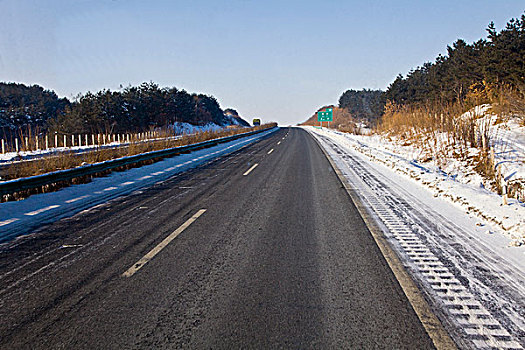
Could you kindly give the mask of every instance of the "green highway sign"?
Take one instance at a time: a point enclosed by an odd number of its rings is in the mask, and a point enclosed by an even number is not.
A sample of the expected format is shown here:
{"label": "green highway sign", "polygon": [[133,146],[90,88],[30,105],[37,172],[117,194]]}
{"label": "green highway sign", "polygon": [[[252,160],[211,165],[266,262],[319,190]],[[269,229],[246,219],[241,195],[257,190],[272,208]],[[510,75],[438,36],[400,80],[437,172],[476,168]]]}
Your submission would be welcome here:
{"label": "green highway sign", "polygon": [[324,122],[324,121],[328,122],[333,121],[333,115],[332,108],[329,108],[325,110],[327,111],[321,111],[317,113],[319,123],[320,122]]}

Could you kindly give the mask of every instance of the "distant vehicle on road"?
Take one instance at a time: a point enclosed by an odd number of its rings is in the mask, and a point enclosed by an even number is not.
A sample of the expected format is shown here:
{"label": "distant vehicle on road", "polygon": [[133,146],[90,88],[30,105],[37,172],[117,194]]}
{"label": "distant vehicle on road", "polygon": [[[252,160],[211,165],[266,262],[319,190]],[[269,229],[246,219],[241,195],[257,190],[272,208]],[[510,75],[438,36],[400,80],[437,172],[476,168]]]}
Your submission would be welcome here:
{"label": "distant vehicle on road", "polygon": [[257,126],[261,125],[261,123],[260,119],[253,119],[253,126]]}

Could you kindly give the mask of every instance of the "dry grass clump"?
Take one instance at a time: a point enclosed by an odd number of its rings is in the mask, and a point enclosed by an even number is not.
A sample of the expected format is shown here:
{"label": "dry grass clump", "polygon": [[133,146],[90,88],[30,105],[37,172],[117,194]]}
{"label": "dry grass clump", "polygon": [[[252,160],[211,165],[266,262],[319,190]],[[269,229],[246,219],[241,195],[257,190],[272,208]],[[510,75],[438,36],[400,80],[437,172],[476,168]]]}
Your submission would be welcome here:
{"label": "dry grass clump", "polygon": [[56,155],[52,155],[34,160],[14,163],[1,169],[0,174],[2,180],[8,180],[44,174],[55,171],[69,169],[88,164],[92,164],[114,159],[165,149],[193,144],[222,137],[231,136],[252,131],[265,129],[273,127],[277,125],[276,123],[272,123],[250,128],[230,128],[219,131],[209,131],[183,136],[180,138],[169,137],[152,141],[136,141],[126,146],[115,148],[99,148],[93,151],[77,154],[73,152],[66,152]]}
{"label": "dry grass clump", "polygon": [[[390,137],[395,137],[402,141],[404,145],[415,144],[423,151],[420,161],[428,161],[432,160],[439,166],[444,166],[450,157],[466,161],[480,174],[501,194],[503,190],[502,177],[497,168],[494,159],[494,151],[492,147],[499,139],[498,128],[493,127],[493,121],[485,115],[488,111],[497,116],[496,124],[503,121],[505,116],[512,116],[520,118],[521,123],[525,126],[525,95],[517,90],[507,87],[492,87],[485,84],[478,86],[473,86],[465,101],[458,103],[435,106],[418,105],[414,106],[398,105],[387,103],[381,122],[377,126],[376,131]],[[506,189],[510,197],[523,196],[524,188],[522,181],[506,183]],[[490,105],[490,109],[479,107],[485,104]]]}

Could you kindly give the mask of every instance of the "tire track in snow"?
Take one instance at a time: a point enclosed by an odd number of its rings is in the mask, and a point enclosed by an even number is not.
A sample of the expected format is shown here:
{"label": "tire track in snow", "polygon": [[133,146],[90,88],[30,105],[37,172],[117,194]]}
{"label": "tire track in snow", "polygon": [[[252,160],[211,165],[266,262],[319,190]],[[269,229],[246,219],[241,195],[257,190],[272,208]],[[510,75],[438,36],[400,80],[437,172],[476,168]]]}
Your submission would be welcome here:
{"label": "tire track in snow", "polygon": [[[478,280],[471,274],[466,273],[465,267],[471,267],[472,263],[461,266],[469,256],[463,257],[457,252],[461,247],[442,249],[446,243],[446,236],[454,237],[454,231],[461,228],[444,223],[444,219],[427,207],[423,214],[407,201],[398,198],[397,193],[367,169],[358,158],[353,156],[326,137],[316,135],[332,156],[337,159],[337,164],[344,167],[343,172],[351,183],[360,191],[359,195],[384,226],[387,238],[401,254],[403,261],[415,275],[433,300],[433,304],[438,305],[447,318],[454,326],[455,340],[465,347],[511,349],[522,349],[523,337],[521,325],[514,322],[521,318],[520,303],[505,299],[510,293],[504,296],[500,294],[504,285],[488,282],[497,276],[488,275],[488,281]],[[491,300],[486,297],[490,295],[499,295],[491,301],[497,303],[504,309],[496,309],[490,305]],[[440,223],[439,231],[436,233],[436,223]],[[450,244],[458,244],[449,238]],[[487,260],[498,261],[489,256]]]}

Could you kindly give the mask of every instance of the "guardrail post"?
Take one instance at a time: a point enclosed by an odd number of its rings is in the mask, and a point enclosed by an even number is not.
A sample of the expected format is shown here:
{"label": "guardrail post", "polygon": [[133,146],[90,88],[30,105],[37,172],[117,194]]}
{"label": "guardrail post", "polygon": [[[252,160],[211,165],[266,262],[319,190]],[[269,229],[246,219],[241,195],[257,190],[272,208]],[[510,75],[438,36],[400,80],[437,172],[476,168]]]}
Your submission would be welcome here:
{"label": "guardrail post", "polygon": [[24,147],[24,151],[28,151],[30,150],[28,138],[26,135],[25,140],[25,144],[23,145]]}
{"label": "guardrail post", "polygon": [[5,154],[5,146],[4,139],[2,139],[1,142],[2,154]]}
{"label": "guardrail post", "polygon": [[55,132],[55,140],[54,147],[57,148],[58,148],[58,136]]}
{"label": "guardrail post", "polygon": [[48,139],[48,135],[46,133],[45,140],[45,149],[47,150],[49,147]]}
{"label": "guardrail post", "polygon": [[18,138],[15,138],[15,147],[16,153],[19,153],[19,149]]}
{"label": "guardrail post", "polygon": [[67,139],[65,134],[63,137],[64,144],[63,145],[64,148],[68,147],[67,146]]}
{"label": "guardrail post", "polygon": [[38,152],[39,148],[39,138],[37,135],[35,138],[36,149]]}

